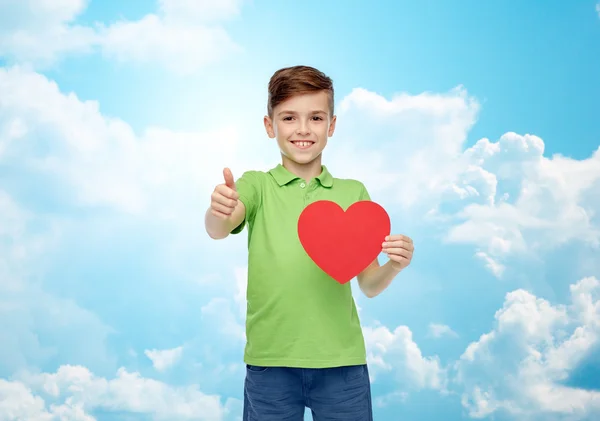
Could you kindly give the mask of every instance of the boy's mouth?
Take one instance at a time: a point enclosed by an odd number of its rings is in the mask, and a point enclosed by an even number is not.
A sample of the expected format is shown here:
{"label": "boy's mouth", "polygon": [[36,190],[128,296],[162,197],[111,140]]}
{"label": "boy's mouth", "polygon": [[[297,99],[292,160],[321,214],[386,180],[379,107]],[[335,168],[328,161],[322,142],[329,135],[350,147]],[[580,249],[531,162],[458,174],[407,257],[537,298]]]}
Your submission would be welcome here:
{"label": "boy's mouth", "polygon": [[306,149],[312,146],[315,142],[311,141],[291,141],[292,144],[301,149]]}

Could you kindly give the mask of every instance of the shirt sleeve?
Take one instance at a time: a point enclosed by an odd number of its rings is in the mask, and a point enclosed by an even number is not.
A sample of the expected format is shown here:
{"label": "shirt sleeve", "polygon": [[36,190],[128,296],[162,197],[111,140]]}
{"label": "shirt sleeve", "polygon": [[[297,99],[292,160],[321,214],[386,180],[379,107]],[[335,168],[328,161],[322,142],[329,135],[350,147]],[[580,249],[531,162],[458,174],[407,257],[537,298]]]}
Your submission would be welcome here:
{"label": "shirt sleeve", "polygon": [[371,201],[371,199],[367,189],[362,182],[361,184],[360,182],[360,188],[359,201]]}
{"label": "shirt sleeve", "polygon": [[231,231],[231,234],[237,234],[242,232],[247,223],[253,223],[257,210],[260,204],[261,194],[261,181],[260,174],[255,171],[246,171],[236,182],[236,189],[239,195],[239,200],[244,204],[246,212],[244,218],[240,224]]}

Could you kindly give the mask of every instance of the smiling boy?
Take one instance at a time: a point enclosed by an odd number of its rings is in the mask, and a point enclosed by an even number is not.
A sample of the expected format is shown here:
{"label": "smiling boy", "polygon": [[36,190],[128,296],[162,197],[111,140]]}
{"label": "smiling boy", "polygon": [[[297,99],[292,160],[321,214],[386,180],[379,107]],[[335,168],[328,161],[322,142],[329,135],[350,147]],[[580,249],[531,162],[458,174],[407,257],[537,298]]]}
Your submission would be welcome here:
{"label": "smiling boy", "polygon": [[[316,69],[306,66],[296,66],[281,69],[274,73],[269,83],[267,109],[264,124],[268,137],[276,139],[283,161],[267,172],[247,171],[235,182],[230,169],[223,170],[224,182],[215,187],[205,221],[206,229],[212,239],[222,239],[248,227],[248,270],[245,362],[246,368],[243,421],[303,421],[305,408],[311,409],[314,420],[369,421],[373,420],[369,377],[364,339],[350,284],[340,284],[319,269],[305,252],[298,238],[297,223],[302,210],[316,200],[332,200],[345,209],[358,200],[371,200],[365,186],[357,180],[334,178],[322,162],[322,153],[334,131],[337,119],[334,113],[334,91],[331,79]],[[375,297],[385,289],[400,271],[410,264],[414,248],[411,238],[401,235],[391,235],[382,243],[382,250],[390,259],[381,267],[377,259],[357,276],[358,285],[366,296]]]}

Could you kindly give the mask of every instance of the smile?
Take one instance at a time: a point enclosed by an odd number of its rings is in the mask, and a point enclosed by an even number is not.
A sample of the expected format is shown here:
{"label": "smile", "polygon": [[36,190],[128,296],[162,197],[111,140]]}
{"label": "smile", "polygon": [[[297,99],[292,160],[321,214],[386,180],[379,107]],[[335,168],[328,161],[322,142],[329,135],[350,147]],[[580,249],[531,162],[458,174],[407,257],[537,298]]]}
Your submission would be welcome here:
{"label": "smile", "polygon": [[311,141],[291,141],[292,145],[293,144],[300,149],[306,149],[312,146],[315,142]]}

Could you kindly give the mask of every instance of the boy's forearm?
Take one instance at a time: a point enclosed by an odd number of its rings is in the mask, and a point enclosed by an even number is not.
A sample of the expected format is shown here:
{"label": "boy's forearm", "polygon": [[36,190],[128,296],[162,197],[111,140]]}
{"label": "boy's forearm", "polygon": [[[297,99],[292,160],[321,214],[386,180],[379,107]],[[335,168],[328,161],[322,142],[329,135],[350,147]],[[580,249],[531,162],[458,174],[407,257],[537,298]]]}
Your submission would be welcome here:
{"label": "boy's forearm", "polygon": [[210,208],[206,211],[205,218],[205,225],[206,231],[212,239],[223,239],[227,237],[235,227],[233,227],[231,219],[224,220],[219,218],[212,214]]}
{"label": "boy's forearm", "polygon": [[373,267],[366,271],[359,279],[359,285],[364,294],[369,297],[372,298],[378,295],[387,288],[392,281],[392,280],[402,271],[393,267],[392,261],[388,261],[387,263],[381,266]]}

